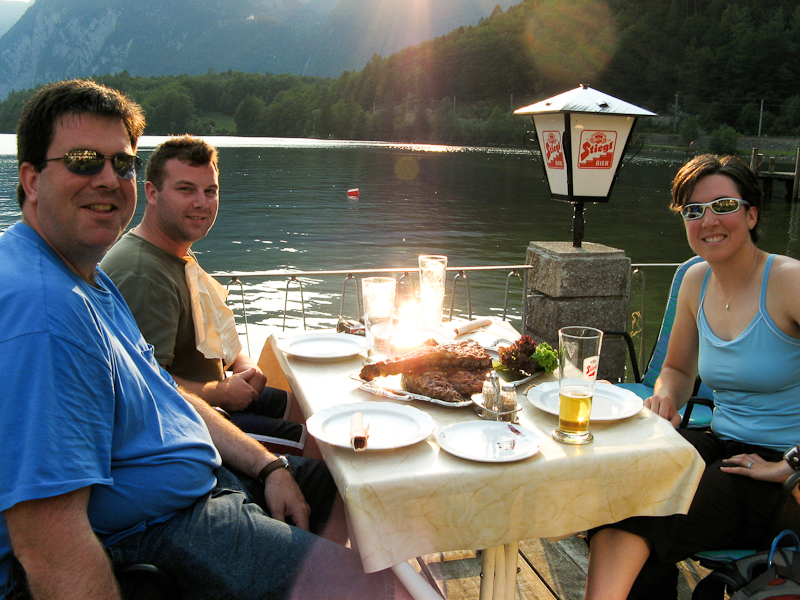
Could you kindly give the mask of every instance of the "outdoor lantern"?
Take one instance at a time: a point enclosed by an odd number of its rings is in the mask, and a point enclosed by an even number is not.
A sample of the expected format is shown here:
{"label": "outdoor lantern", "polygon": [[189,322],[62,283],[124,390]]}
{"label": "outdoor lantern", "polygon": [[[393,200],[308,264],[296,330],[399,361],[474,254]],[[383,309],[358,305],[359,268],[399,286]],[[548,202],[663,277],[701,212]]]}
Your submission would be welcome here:
{"label": "outdoor lantern", "polygon": [[541,150],[547,180],[552,199],[574,203],[573,230],[573,247],[581,247],[584,227],[583,208],[585,202],[607,202],[624,153],[638,117],[656,114],[593,89],[584,84],[575,89],[517,110],[513,114],[530,115]]}

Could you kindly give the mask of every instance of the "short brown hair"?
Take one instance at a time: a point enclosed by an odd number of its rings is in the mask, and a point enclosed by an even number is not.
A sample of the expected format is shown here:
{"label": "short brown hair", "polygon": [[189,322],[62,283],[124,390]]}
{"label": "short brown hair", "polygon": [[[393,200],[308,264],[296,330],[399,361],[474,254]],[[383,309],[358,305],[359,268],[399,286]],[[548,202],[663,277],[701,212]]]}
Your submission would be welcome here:
{"label": "short brown hair", "polygon": [[145,179],[153,184],[160,192],[162,188],[165,176],[165,166],[168,161],[174,158],[196,167],[211,164],[218,173],[218,154],[216,148],[199,138],[189,135],[185,135],[178,137],[173,137],[158,145],[149,159],[146,166]]}
{"label": "short brown hair", "polygon": [[[89,80],[77,79],[49,84],[37,91],[22,109],[17,128],[18,166],[29,161],[37,171],[41,169],[54,136],[55,121],[66,114],[80,115],[87,114],[104,117],[117,117],[123,122],[131,142],[132,148],[136,148],[138,141],[144,130],[145,120],[141,107],[125,95],[118,91]],[[25,203],[25,193],[20,183],[17,188],[17,194],[20,207]]]}
{"label": "short brown hair", "polygon": [[746,210],[752,207],[758,208],[758,218],[755,226],[749,231],[753,242],[757,242],[760,236],[759,228],[761,203],[763,194],[758,182],[757,176],[745,163],[735,156],[721,156],[708,154],[695,157],[684,165],[678,172],[673,180],[671,208],[676,213],[680,211],[683,206],[690,203],[694,188],[698,181],[710,175],[723,175],[731,179],[738,191],[741,199],[749,203],[749,207],[745,206]]}

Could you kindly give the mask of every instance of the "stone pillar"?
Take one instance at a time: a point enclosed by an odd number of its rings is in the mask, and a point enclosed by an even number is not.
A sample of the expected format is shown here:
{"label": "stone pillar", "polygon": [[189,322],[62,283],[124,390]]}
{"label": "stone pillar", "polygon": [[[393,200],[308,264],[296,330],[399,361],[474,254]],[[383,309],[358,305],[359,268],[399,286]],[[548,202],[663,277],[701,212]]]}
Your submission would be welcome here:
{"label": "stone pillar", "polygon": [[[581,248],[574,248],[571,242],[530,242],[525,263],[534,266],[527,273],[526,290],[527,316],[523,331],[538,341],[545,341],[557,349],[559,329],[566,326],[583,325],[605,330],[626,331],[630,311],[631,261],[622,250],[584,241]],[[627,348],[623,338],[615,336],[604,338],[598,378],[614,381],[624,380]]]}

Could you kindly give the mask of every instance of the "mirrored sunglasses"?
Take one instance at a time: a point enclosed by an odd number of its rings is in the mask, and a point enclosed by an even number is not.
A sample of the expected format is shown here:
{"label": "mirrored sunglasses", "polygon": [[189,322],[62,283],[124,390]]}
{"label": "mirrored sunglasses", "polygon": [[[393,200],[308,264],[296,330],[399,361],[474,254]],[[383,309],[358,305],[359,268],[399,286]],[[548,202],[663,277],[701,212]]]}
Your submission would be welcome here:
{"label": "mirrored sunglasses", "polygon": [[684,220],[694,220],[702,218],[707,207],[711,209],[715,214],[722,215],[733,213],[737,211],[741,205],[750,206],[749,202],[735,198],[721,198],[711,202],[699,204],[688,204],[681,208],[680,213]]}
{"label": "mirrored sunglasses", "polygon": [[63,160],[66,169],[72,173],[80,175],[92,176],[101,172],[104,167],[106,160],[111,160],[113,168],[118,177],[128,180],[135,178],[137,169],[141,167],[142,163],[140,158],[134,155],[122,154],[111,156],[106,156],[94,150],[74,150],[67,153],[63,156],[44,160],[43,164],[50,161]]}

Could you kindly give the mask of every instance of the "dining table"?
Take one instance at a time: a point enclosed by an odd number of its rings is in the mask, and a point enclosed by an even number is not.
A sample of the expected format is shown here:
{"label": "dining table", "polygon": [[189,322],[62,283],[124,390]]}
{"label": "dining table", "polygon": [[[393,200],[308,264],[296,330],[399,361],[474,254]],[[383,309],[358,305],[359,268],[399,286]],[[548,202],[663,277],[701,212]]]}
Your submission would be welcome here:
{"label": "dining table", "polygon": [[[362,390],[358,375],[367,358],[367,352],[315,355],[297,351],[287,342],[326,343],[353,334],[317,331],[300,334],[270,334],[263,352],[273,352],[310,426],[314,415],[347,415],[359,407],[369,422],[370,414],[418,418],[422,430],[409,433],[407,442],[381,443],[381,430],[370,430],[366,451],[355,452],[347,440],[316,440],[344,501],[351,544],[359,552],[365,573],[392,568],[415,598],[440,598],[406,561],[429,554],[457,550],[481,550],[482,569],[480,600],[514,599],[519,541],[542,538],[556,539],[634,516],[664,516],[687,511],[705,465],[696,450],[679,435],[670,423],[644,407],[627,417],[590,422],[593,441],[585,445],[564,445],[550,436],[558,424],[558,416],[533,404],[538,385],[552,388],[556,375],[542,374],[516,389],[519,408],[512,431],[508,423],[480,419],[472,402],[459,406],[379,396]],[[512,447],[517,434],[523,453],[472,455],[445,441],[455,428],[475,437],[475,448],[488,427],[510,429],[501,444]],[[481,327],[453,339],[474,339],[486,347],[498,339],[515,340],[520,334],[507,322],[493,317]],[[442,326],[453,337],[457,323],[448,322]]]}

